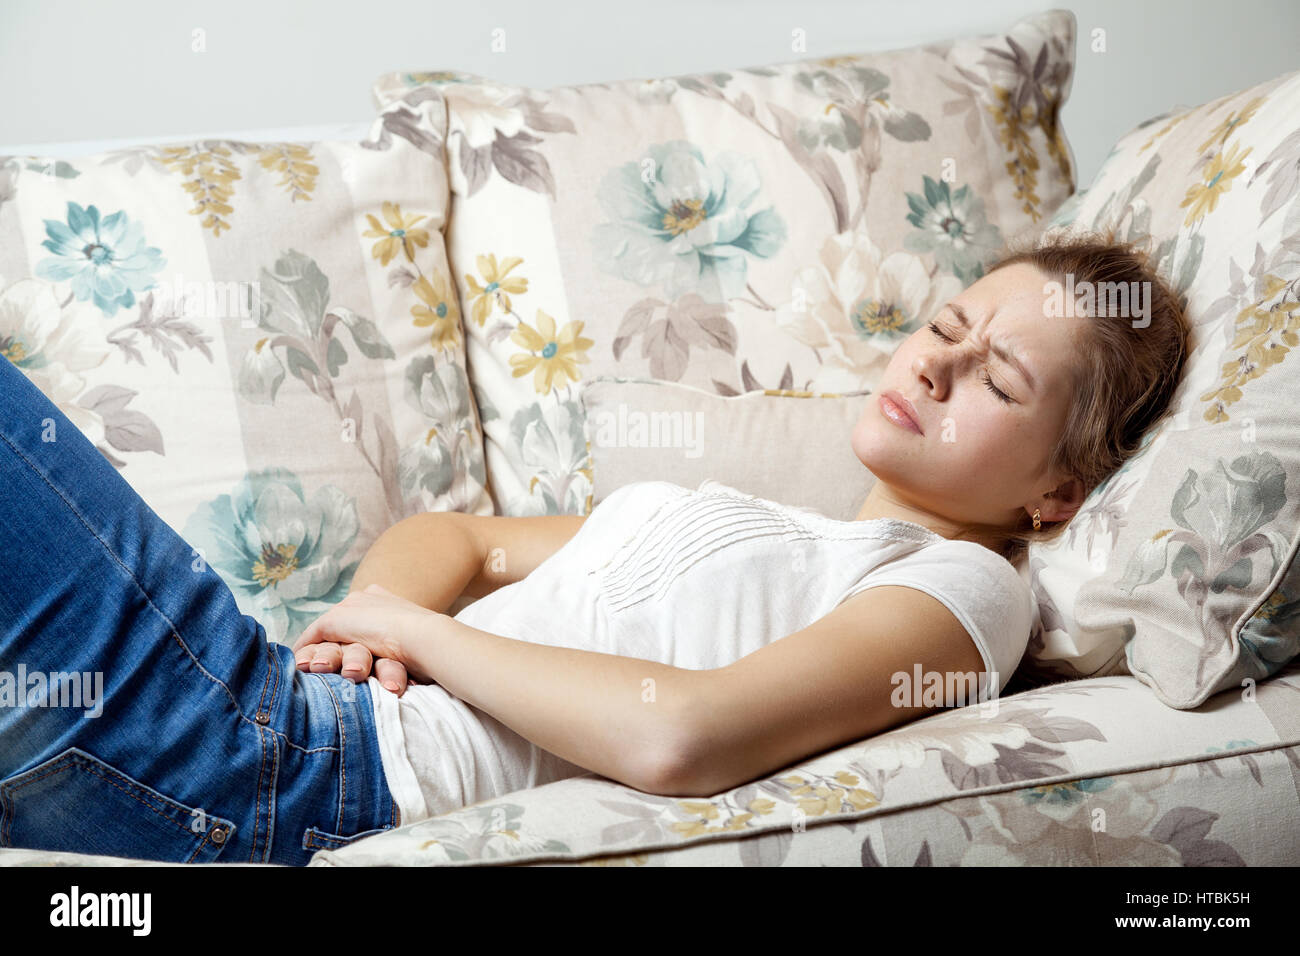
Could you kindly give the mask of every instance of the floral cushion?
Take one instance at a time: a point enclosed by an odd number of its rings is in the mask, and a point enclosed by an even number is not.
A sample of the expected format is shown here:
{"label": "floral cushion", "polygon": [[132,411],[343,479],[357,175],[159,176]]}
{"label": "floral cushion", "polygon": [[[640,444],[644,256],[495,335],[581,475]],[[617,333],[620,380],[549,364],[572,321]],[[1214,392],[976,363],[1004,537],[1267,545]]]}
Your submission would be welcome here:
{"label": "floral cushion", "polygon": [[1300,666],[1292,665],[1256,694],[1224,695],[1222,705],[1202,714],[1166,708],[1132,677],[1121,676],[1060,684],[1015,694],[990,705],[949,709],[803,760],[767,776],[705,798],[646,794],[591,773],[494,798],[314,854],[311,866],[631,865],[687,866],[1294,866],[1300,852],[1300,809],[1294,778],[1300,743],[1294,698],[1300,687]]}
{"label": "floral cushion", "polygon": [[863,391],[844,394],[767,390],[724,396],[677,383],[656,380],[601,376],[586,380],[579,390],[593,470],[593,508],[618,488],[636,481],[666,480],[694,490],[707,478],[752,495],[814,511],[842,521],[854,521],[876,478],[858,458],[851,445],[851,433],[875,394]]}
{"label": "floral cushion", "polygon": [[1208,695],[1274,674],[1300,652],[1300,497],[1294,490],[1300,481],[1300,381],[1292,352],[1300,339],[1300,71],[1195,107],[1179,109],[1144,122],[1118,141],[1090,187],[1064,205],[1047,230],[1115,229],[1121,239],[1148,241],[1164,274],[1177,287],[1194,325],[1193,350],[1171,417],[1149,435],[1144,450],[1091,494],[1058,543],[1030,546],[1027,562],[1044,626],[1031,642],[1028,656],[1040,673],[1072,677],[1131,672],[1173,708],[1197,707]]}
{"label": "floral cushion", "polygon": [[442,157],[445,113],[441,99],[416,93],[385,108],[367,141],[257,143],[213,140],[125,149],[69,160],[0,156],[0,353],[20,368],[112,462],[136,491],[215,568],[273,641],[291,642],[306,624],[344,596],[359,560],[378,534],[400,518],[425,509],[490,513],[480,430],[467,378],[457,298],[444,253],[447,189]]}
{"label": "floral cushion", "polygon": [[392,73],[377,80],[374,97],[384,107],[419,89],[439,90],[448,103],[448,160],[453,200],[447,243],[465,314],[467,348],[485,433],[487,470],[499,514],[584,513],[593,484],[576,387],[584,378],[604,374],[637,375],[678,382],[725,396],[769,388],[841,393],[873,387],[894,351],[943,301],[977,278],[1006,241],[1037,232],[1075,188],[1073,159],[1058,118],[1072,79],[1076,21],[1070,11],[1056,10],[1023,18],[1000,35],[971,37],[907,49],[661,79],[533,90],[461,73]]}

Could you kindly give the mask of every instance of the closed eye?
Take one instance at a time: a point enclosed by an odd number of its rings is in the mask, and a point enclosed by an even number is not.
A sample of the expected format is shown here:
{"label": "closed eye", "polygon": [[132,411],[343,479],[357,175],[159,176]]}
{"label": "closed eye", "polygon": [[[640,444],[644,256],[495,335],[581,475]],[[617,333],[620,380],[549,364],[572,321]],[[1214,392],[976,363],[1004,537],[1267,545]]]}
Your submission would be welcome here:
{"label": "closed eye", "polygon": [[[999,399],[1005,403],[1010,403],[1014,401],[1011,397],[1007,395],[995,386],[986,372],[982,379],[986,385]],[[946,342],[951,343],[956,341],[941,331],[935,322],[931,321],[928,325],[931,331],[937,336]]]}

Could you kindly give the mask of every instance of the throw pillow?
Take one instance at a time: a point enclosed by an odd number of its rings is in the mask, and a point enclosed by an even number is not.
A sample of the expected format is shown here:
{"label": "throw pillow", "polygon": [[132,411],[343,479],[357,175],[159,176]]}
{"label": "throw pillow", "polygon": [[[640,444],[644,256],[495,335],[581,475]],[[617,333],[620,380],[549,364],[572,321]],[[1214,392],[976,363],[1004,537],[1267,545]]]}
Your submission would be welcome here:
{"label": "throw pillow", "polygon": [[468,382],[457,294],[444,251],[448,191],[442,159],[446,117],[442,100],[428,91],[414,90],[386,105],[365,142],[240,142],[212,140],[130,148],[70,159],[0,156],[0,348],[110,460],[138,493],[224,577],[244,612],[261,621],[270,639],[290,643],[307,623],[344,597],[361,555],[384,529],[407,515],[432,509],[490,513],[480,429]]}

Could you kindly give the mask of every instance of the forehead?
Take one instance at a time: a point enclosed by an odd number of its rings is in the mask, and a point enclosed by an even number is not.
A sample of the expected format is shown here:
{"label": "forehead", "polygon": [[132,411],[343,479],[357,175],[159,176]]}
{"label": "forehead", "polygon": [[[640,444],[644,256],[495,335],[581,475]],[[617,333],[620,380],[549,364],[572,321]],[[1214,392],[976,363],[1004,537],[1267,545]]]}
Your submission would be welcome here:
{"label": "forehead", "polygon": [[1028,313],[1027,318],[1043,317],[1044,313],[1043,304],[1046,300],[1047,294],[1045,287],[1052,281],[1051,277],[1030,263],[1016,263],[990,272],[968,287],[959,297],[975,303],[987,303],[991,306],[1001,305],[1005,307],[1014,305],[1016,314]]}
{"label": "forehead", "polygon": [[1061,316],[1048,311],[1049,285],[1056,280],[1029,263],[1016,263],[986,274],[952,300],[964,306],[973,323],[982,323],[992,315],[991,330],[1013,341],[1032,349],[1033,343],[1059,339],[1064,334],[1071,333],[1079,320],[1072,316]]}

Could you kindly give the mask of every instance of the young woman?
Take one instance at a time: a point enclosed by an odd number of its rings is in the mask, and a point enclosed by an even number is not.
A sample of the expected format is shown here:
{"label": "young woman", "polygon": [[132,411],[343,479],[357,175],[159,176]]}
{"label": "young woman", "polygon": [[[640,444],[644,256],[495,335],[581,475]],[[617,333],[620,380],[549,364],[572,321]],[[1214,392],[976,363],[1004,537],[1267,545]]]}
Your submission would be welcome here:
{"label": "young woman", "polygon": [[[694,491],[664,482],[638,482],[614,492],[588,515],[519,518],[430,513],[403,520],[379,537],[357,570],[349,596],[310,625],[293,648],[270,643],[210,567],[194,568],[191,549],[137,495],[75,427],[8,361],[0,362],[0,680],[0,845],[171,860],[305,863],[316,850],[519,789],[589,771],[655,794],[710,795],[952,704],[995,696],[1011,677],[1032,629],[1032,598],[1013,565],[1030,538],[1057,535],[1090,492],[1139,448],[1143,434],[1167,413],[1188,352],[1188,324],[1178,302],[1141,252],[1105,237],[1074,237],[1005,257],[900,345],[851,436],[854,451],[876,480],[853,522],[777,504],[708,480]],[[1048,289],[1121,281],[1147,291],[1142,317],[1060,314]],[[922,672],[972,678],[973,698],[933,701],[906,680]],[[81,708],[41,705],[32,674],[51,692],[81,689]]]}

